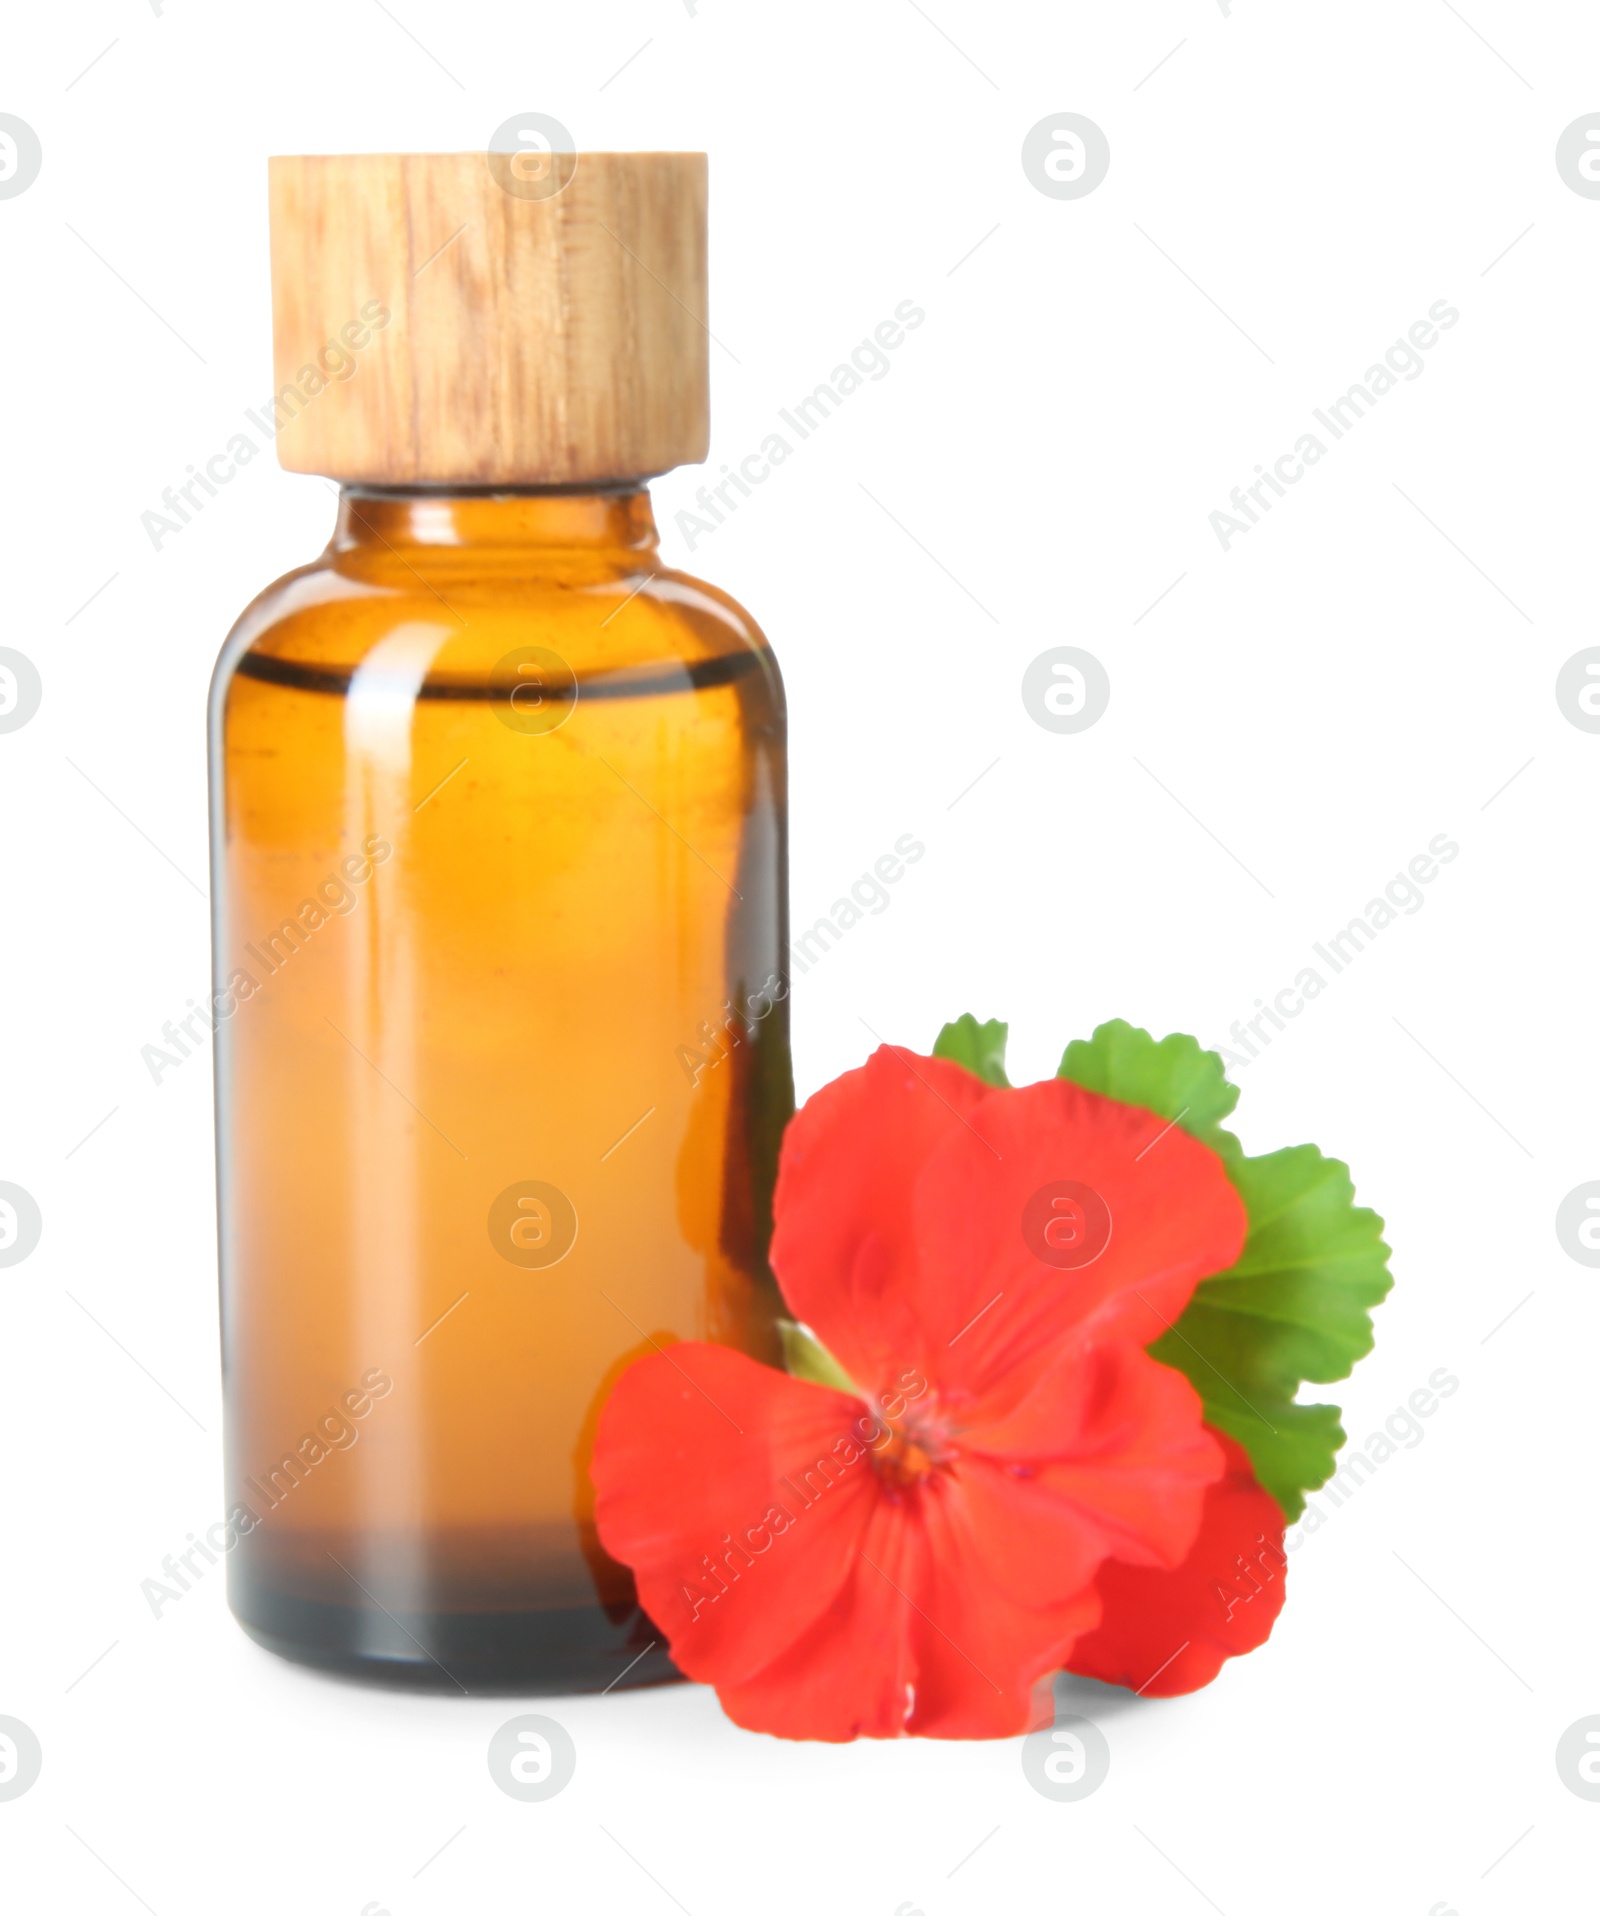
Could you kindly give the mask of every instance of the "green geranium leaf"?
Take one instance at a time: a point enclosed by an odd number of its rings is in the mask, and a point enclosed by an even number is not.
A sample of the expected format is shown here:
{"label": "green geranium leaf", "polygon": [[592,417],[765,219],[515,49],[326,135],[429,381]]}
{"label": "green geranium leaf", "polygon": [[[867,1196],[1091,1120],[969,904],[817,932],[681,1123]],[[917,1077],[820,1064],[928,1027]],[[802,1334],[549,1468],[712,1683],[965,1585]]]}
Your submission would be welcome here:
{"label": "green geranium leaf", "polygon": [[864,1395],[834,1357],[807,1327],[791,1320],[779,1318],[778,1323],[786,1369],[793,1376],[856,1396]]}
{"label": "green geranium leaf", "polygon": [[964,1067],[991,1085],[1005,1088],[1009,1084],[1004,1064],[1008,1032],[1008,1024],[992,1020],[981,1024],[969,1012],[943,1027],[935,1042],[932,1055],[950,1060]]}
{"label": "green geranium leaf", "polygon": [[1250,1228],[1242,1254],[1232,1269],[1202,1281],[1174,1328],[1150,1347],[1152,1355],[1184,1372],[1202,1397],[1208,1420],[1235,1438],[1249,1453],[1258,1479],[1293,1521],[1304,1509],[1304,1493],[1329,1479],[1345,1436],[1335,1407],[1294,1402],[1301,1381],[1325,1383],[1344,1378],[1373,1345],[1370,1312],[1391,1288],[1381,1218],[1356,1204],[1347,1167],[1306,1144],[1251,1159],[1230,1139],[1222,1161],[1246,1205]]}
{"label": "green geranium leaf", "polygon": [[1158,1042],[1146,1031],[1119,1019],[1098,1026],[1090,1040],[1074,1040],[1066,1049],[1056,1075],[1115,1100],[1145,1108],[1179,1124],[1202,1141],[1216,1149],[1220,1123],[1232,1112],[1239,1098],[1239,1089],[1227,1082],[1221,1058],[1187,1035],[1173,1034]]}
{"label": "green geranium leaf", "polygon": [[1304,1509],[1304,1493],[1329,1479],[1345,1437],[1336,1406],[1296,1404],[1300,1383],[1341,1380],[1373,1345],[1370,1313],[1392,1286],[1380,1217],[1356,1205],[1347,1166],[1304,1144],[1252,1159],[1220,1124],[1239,1096],[1225,1078],[1220,1058],[1181,1034],[1156,1041],[1145,1031],[1116,1020],[1068,1047],[1057,1075],[1175,1122],[1218,1153],[1246,1208],[1250,1228],[1242,1254],[1232,1269],[1202,1281],[1178,1322],[1150,1347],[1152,1356],[1184,1372],[1202,1398],[1207,1420],[1242,1444],[1260,1481],[1293,1521]]}

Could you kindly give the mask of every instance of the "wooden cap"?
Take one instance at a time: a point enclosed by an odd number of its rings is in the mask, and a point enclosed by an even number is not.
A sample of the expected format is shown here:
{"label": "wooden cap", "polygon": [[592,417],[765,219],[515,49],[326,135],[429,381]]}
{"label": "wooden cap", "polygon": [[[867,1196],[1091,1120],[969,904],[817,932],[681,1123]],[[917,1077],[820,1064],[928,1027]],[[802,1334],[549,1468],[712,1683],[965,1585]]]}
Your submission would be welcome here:
{"label": "wooden cap", "polygon": [[378,484],[565,484],[642,478],[706,458],[709,442],[705,155],[692,153],[577,153],[562,152],[274,157],[269,163],[277,450],[285,469]]}

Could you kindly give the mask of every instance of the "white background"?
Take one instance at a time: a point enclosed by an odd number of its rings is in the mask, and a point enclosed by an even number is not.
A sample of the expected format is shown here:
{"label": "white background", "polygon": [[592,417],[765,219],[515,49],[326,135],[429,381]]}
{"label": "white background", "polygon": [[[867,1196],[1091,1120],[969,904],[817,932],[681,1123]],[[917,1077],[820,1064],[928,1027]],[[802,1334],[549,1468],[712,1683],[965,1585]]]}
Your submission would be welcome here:
{"label": "white background", "polygon": [[[6,1894],[16,1908],[187,1916],[222,1912],[901,1911],[1517,1912],[1582,1907],[1600,1813],[1560,1784],[1555,1739],[1600,1704],[1593,1621],[1596,1285],[1554,1234],[1561,1196],[1598,1175],[1592,907],[1600,740],[1565,721],[1553,695],[1558,666],[1593,640],[1598,202],[1568,190],[1553,161],[1560,130],[1600,104],[1600,22],[1589,9],[1446,0],[1155,0],[1143,7],[640,0],[589,8],[412,0],[79,1],[13,11],[0,32],[0,104],[39,132],[43,173],[0,209],[5,643],[38,663],[43,709],[0,743],[5,859],[3,1177],[39,1198],[43,1244],[0,1278],[0,1407],[6,1456],[0,1712],[31,1723],[45,1748],[42,1780],[0,1811]],[[680,472],[656,489],[667,554],[736,593],[772,636],[791,690],[795,918],[814,919],[907,830],[928,856],[796,989],[801,1093],[862,1058],[875,1032],[922,1048],[960,1010],[1011,1018],[1013,1076],[1035,1077],[1107,1015],[1221,1040],[1441,830],[1461,856],[1240,1078],[1248,1148],[1312,1139],[1351,1162],[1360,1196],[1386,1216],[1397,1282],[1372,1356],[1337,1396],[1358,1441],[1442,1364],[1462,1388],[1292,1559],[1289,1605],[1269,1646],[1190,1699],[1088,1704],[1112,1743],[1110,1780],[1082,1804],[1049,1803],[1026,1784],[1016,1743],[793,1746],[736,1731],[700,1687],[548,1703],[578,1745],[576,1781],[548,1804],[514,1803],[491,1783],[484,1750],[517,1702],[395,1697],[318,1679],[256,1650],[229,1620],[218,1572],[154,1621],[139,1583],[221,1511],[209,1061],[150,1080],[138,1052],[206,981],[204,695],[216,649],[243,603],[325,541],[333,499],[262,458],[158,553],[140,520],[270,389],[265,156],[276,151],[470,149],[523,109],[554,113],[586,147],[705,147],[712,162],[713,477],[908,297],[927,323],[691,560],[672,520],[706,475]],[[1441,298],[1461,320],[1257,528],[1223,552],[1207,518]],[[1023,668],[1060,643],[1091,649],[1111,674],[1110,711],[1081,736],[1050,735],[1022,707]],[[1065,109],[1105,128],[1110,177],[1086,199],[1048,199],[1023,175],[1023,135]]]}

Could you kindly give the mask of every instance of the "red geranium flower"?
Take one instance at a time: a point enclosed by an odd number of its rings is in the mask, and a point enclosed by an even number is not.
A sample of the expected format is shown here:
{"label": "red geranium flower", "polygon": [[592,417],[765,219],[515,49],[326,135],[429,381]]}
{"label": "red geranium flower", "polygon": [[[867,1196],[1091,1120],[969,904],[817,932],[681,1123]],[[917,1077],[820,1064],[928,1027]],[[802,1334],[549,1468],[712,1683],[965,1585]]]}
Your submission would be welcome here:
{"label": "red geranium flower", "polygon": [[1185,1562],[1226,1461],[1189,1382],[1142,1349],[1181,1313],[1197,1281],[1235,1261],[1246,1233],[1245,1211],[1217,1156],[1176,1126],[1063,1081],[996,1090],[955,1064],[886,1048],[812,1097],[785,1134],[770,1259],[790,1308],[838,1360],[850,1391],[785,1375],[724,1347],[685,1342],[640,1360],[622,1375],[601,1416],[593,1457],[600,1542],[635,1572],[641,1599],[686,1675],[715,1684],[725,1711],[742,1726],[794,1737],[1014,1735],[1049,1715],[1041,1685],[1100,1620],[1099,1574],[1108,1562],[1168,1573]]}
{"label": "red geranium flower", "polygon": [[1207,1491],[1200,1532],[1182,1564],[1175,1570],[1145,1568],[1111,1559],[1102,1566],[1095,1585],[1103,1606],[1100,1625],[1075,1643],[1065,1663],[1072,1673],[1135,1689],[1141,1695],[1168,1696],[1190,1692],[1212,1681],[1225,1659],[1249,1652],[1264,1643],[1284,1603],[1287,1557],[1282,1545],[1286,1522],[1278,1503],[1257,1483],[1246,1452],[1228,1436],[1214,1431],[1227,1459],[1227,1474]]}

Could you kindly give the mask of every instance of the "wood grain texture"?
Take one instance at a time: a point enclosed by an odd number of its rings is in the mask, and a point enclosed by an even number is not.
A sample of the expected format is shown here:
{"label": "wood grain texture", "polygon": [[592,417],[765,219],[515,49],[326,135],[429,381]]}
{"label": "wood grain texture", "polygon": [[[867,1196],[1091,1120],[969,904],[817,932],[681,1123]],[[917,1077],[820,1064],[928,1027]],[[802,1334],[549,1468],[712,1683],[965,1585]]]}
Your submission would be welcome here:
{"label": "wood grain texture", "polygon": [[279,462],[287,469],[370,483],[562,484],[644,477],[705,458],[709,442],[705,155],[686,153],[560,155],[567,182],[547,197],[523,197],[505,186],[505,156],[458,154],[277,157],[268,162]]}

